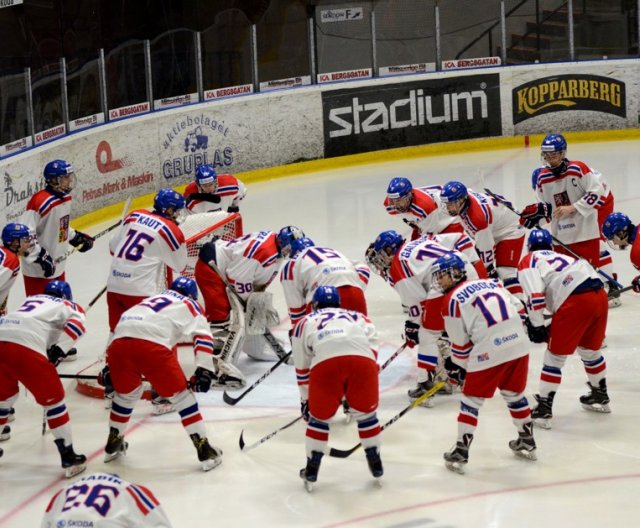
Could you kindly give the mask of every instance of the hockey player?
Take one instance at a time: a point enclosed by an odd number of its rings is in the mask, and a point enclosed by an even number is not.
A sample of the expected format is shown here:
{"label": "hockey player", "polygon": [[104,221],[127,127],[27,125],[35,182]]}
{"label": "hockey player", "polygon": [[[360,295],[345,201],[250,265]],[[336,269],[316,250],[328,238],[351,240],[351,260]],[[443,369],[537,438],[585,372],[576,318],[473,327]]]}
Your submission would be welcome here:
{"label": "hockey player", "polygon": [[[265,342],[263,336],[255,335],[245,341],[244,312],[254,311],[253,303],[256,307],[255,312],[263,312],[272,324],[280,319],[272,306],[271,295],[264,291],[277,275],[281,260],[290,249],[291,240],[283,238],[271,231],[258,231],[228,242],[218,240],[205,244],[201,249],[195,268],[195,277],[204,298],[206,314],[214,337],[216,350],[222,350],[222,357],[230,363],[236,363],[239,354],[242,349],[251,357],[258,360],[273,359],[264,352]],[[216,386],[236,388],[245,385],[246,381],[243,376],[240,380],[226,379],[216,380]],[[288,226],[286,231],[299,230],[292,226]],[[228,292],[227,285],[233,289],[233,293]]]}
{"label": "hockey player", "polygon": [[247,190],[244,184],[238,179],[230,174],[219,174],[209,165],[202,165],[196,168],[195,179],[186,186],[184,193],[188,210],[192,213],[200,213],[224,210],[230,213],[239,212],[239,204],[246,194]]}
{"label": "hockey player", "polygon": [[27,204],[22,220],[36,236],[36,244],[34,249],[22,264],[26,296],[43,293],[45,285],[53,279],[65,280],[65,257],[69,243],[83,253],[93,248],[94,238],[70,227],[70,217],[72,196],[70,194],[76,183],[75,175],[71,164],[63,160],[55,160],[46,164],[44,171],[45,188],[34,194]]}
{"label": "hockey player", "polygon": [[[630,260],[633,266],[640,271],[640,238],[638,238],[638,227],[632,223],[628,216],[620,212],[614,212],[607,216],[602,227],[602,233],[613,248],[620,250],[626,250],[630,245]],[[640,293],[640,274],[632,280],[632,285],[634,292]]]}
{"label": "hockey player", "polygon": [[525,231],[519,224],[517,214],[487,195],[468,190],[464,184],[456,181],[451,181],[444,185],[440,197],[448,213],[452,216],[459,216],[468,234],[473,238],[478,252],[486,268],[489,278],[500,279],[511,293],[517,296],[522,296],[522,290],[517,281],[517,269],[518,263],[523,253],[525,237]]}
{"label": "hockey player", "polygon": [[[182,424],[195,446],[204,471],[212,469],[220,464],[222,451],[210,445],[196,399],[191,391],[206,392],[210,389],[212,379],[231,368],[213,356],[213,340],[206,320],[197,301],[198,291],[194,279],[180,277],[172,283],[170,289],[146,299],[123,314],[114,332],[114,338],[107,351],[107,365],[102,374],[103,382],[110,382],[115,390],[109,421],[109,434],[105,449],[105,462],[109,462],[126,453],[128,445],[124,440],[124,432],[135,407],[143,392],[143,377],[149,381],[161,397],[170,400],[181,417]],[[178,344],[192,339],[194,349],[196,369],[188,384],[176,355],[172,350]]]}
{"label": "hockey player", "polygon": [[[518,275],[526,296],[529,315],[528,333],[532,342],[539,343],[548,342],[544,357],[538,394],[534,395],[539,405],[531,412],[535,424],[547,429],[551,427],[553,401],[562,380],[562,370],[567,358],[577,350],[581,358],[587,375],[590,394],[580,396],[580,402],[585,409],[598,412],[610,412],[606,381],[606,362],[600,351],[605,335],[608,313],[607,296],[603,288],[603,283],[593,268],[584,261],[552,250],[553,241],[549,232],[544,229],[533,229],[529,235],[528,244],[529,253],[520,262]],[[544,323],[543,309],[552,313],[551,325],[547,328]]]}
{"label": "hockey player", "polygon": [[320,286],[313,294],[311,303],[313,312],[302,319],[295,328],[292,336],[294,361],[301,400],[301,411],[307,422],[306,439],[307,466],[299,471],[309,492],[317,478],[320,464],[327,447],[330,427],[329,422],[339,408],[343,397],[347,400],[358,426],[359,435],[371,473],[377,479],[383,476],[383,468],[380,456],[380,425],[376,414],[379,398],[376,341],[376,330],[370,320],[359,312],[341,309],[340,295],[336,286]]}
{"label": "hockey player", "polygon": [[[418,375],[416,388],[409,390],[408,395],[412,401],[420,397],[435,385],[437,368],[448,354],[448,344],[442,338],[444,323],[441,314],[442,292],[434,288],[432,282],[432,266],[439,257],[445,254],[453,253],[459,256],[467,267],[467,275],[475,279],[477,274],[465,255],[439,244],[434,240],[424,237],[408,243],[396,231],[390,230],[383,232],[376,238],[370,260],[379,272],[388,276],[388,282],[400,296],[403,308],[408,317],[405,323],[405,343],[410,348],[418,347],[417,361]],[[430,408],[433,403],[429,397],[423,405]]]}
{"label": "hockey player", "polygon": [[321,286],[335,286],[338,290],[341,300],[341,305],[344,309],[356,311],[367,316],[367,307],[364,291],[370,277],[369,268],[363,264],[355,264],[341,253],[333,249],[315,245],[311,239],[304,237],[292,241],[290,259],[281,269],[280,278],[289,312],[290,319],[293,327],[310,311],[311,299],[317,288]]}
{"label": "hockey player", "polygon": [[52,498],[45,512],[41,528],[58,528],[66,526],[101,528],[121,527],[154,528],[171,528],[171,524],[158,500],[149,489],[141,485],[129,482],[115,474],[98,472],[83,477],[60,489]]}
{"label": "hockey player", "polygon": [[0,319],[0,440],[9,440],[11,431],[7,423],[10,410],[18,396],[20,382],[32,393],[37,403],[43,406],[48,424],[61,458],[61,463],[67,479],[81,472],[86,468],[86,457],[75,453],[73,447],[70,420],[64,399],[65,393],[55,368],[73,345],[85,332],[85,315],[81,307],[72,301],[71,289],[68,283],[57,279],[46,284],[44,294],[28,296],[17,310]]}
{"label": "hockey player", "polygon": [[[571,161],[566,158],[567,142],[561,134],[552,134],[545,137],[541,145],[541,156],[545,166],[535,171],[536,177],[535,191],[538,202],[523,208],[521,223],[528,228],[534,228],[542,221],[550,222],[549,229],[559,241],[576,254],[586,259],[594,266],[601,269],[615,280],[612,258],[601,236],[601,229],[606,217],[614,210],[614,197],[602,174],[580,161]],[[620,305],[619,293],[613,281],[609,286],[612,307]],[[564,254],[570,254],[566,248],[556,244],[555,251]]]}
{"label": "hockey player", "polygon": [[2,230],[2,239],[3,247],[0,247],[0,316],[5,315],[8,299],[9,292],[15,281],[20,269],[20,257],[28,257],[34,246],[34,238],[27,225],[16,223],[8,223]]}
{"label": "hockey player", "polygon": [[460,233],[464,231],[462,224],[454,218],[448,215],[441,206],[440,198],[441,186],[433,186],[414,188],[409,179],[402,177],[396,177],[391,180],[388,186],[384,205],[388,214],[400,216],[404,222],[413,228],[411,240],[414,240],[426,234],[434,234],[458,232]]}
{"label": "hockey player", "polygon": [[518,438],[509,442],[510,449],[518,456],[531,460],[536,460],[536,445],[534,439],[529,404],[524,393],[528,374],[529,345],[519,311],[524,311],[519,300],[510,294],[499,282],[490,280],[467,280],[464,263],[456,254],[447,254],[437,259],[433,267],[433,281],[445,295],[442,312],[447,332],[451,340],[452,354],[446,365],[450,377],[463,386],[458,419],[458,438],[453,448],[444,454],[445,464],[448,469],[462,474],[469,457],[469,450],[478,422],[479,411],[487,398],[491,398],[498,388],[506,403],[518,433]]}

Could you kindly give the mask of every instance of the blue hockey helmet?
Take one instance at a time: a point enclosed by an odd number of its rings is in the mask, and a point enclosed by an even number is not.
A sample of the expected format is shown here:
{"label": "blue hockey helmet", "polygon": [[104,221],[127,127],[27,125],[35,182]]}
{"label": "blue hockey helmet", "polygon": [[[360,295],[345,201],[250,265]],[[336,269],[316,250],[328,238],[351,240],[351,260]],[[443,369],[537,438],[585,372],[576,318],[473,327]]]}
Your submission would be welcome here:
{"label": "blue hockey helmet", "polygon": [[306,248],[315,246],[315,244],[310,238],[302,236],[304,237],[294,239],[291,244],[291,251],[289,257],[293,258],[299,253]]}
{"label": "blue hockey helmet", "polygon": [[44,290],[44,294],[49,295],[53,297],[60,298],[68,300],[72,300],[72,293],[70,285],[66,281],[60,280],[53,280],[46,285]]}
{"label": "blue hockey helmet", "polygon": [[170,188],[162,188],[156,195],[154,199],[154,211],[158,214],[177,222],[178,215],[185,206],[185,201],[183,196],[176,191]]}
{"label": "blue hockey helmet", "polygon": [[316,311],[323,308],[334,307],[340,307],[340,298],[338,290],[335,286],[327,285],[318,287],[315,291],[312,298],[311,305],[313,310]]}
{"label": "blue hockey helmet", "polygon": [[[71,192],[75,186],[76,181],[73,166],[65,160],[57,159],[46,164],[43,173],[44,178],[47,186],[54,191],[64,194]],[[70,177],[63,182],[59,180],[63,177]]]}
{"label": "blue hockey helmet", "polygon": [[458,216],[466,208],[468,197],[468,189],[464,184],[458,181],[448,181],[443,187],[440,193],[440,198],[446,209],[447,213],[451,216]]}
{"label": "blue hockey helmet", "polygon": [[218,179],[216,171],[209,165],[201,165],[196,168],[195,175],[195,180],[198,186],[201,187],[211,185],[217,186]]}
{"label": "blue hockey helmet", "polygon": [[367,260],[381,273],[385,273],[390,267],[394,257],[406,240],[395,230],[387,230],[379,234],[373,243],[373,251],[368,250]]}
{"label": "blue hockey helmet", "polygon": [[173,281],[169,289],[191,298],[191,299],[196,300],[198,299],[198,290],[196,282],[192,279],[187,277],[179,277]]}
{"label": "blue hockey helmet", "polygon": [[[458,283],[466,279],[466,271],[464,262],[456,253],[446,253],[436,259],[432,269],[432,280],[433,284],[439,286],[444,292],[450,289]],[[446,288],[441,286],[440,279],[445,276],[451,278],[452,282]]]}
{"label": "blue hockey helmet", "polygon": [[602,233],[610,245],[616,249],[625,249],[632,241],[632,235],[634,228],[634,226],[628,216],[620,212],[614,212],[607,216],[602,226]]}
{"label": "blue hockey helmet", "polygon": [[566,140],[563,135],[559,134],[548,134],[543,140],[541,146],[541,150],[543,153],[548,152],[563,152],[567,150],[567,144]]}
{"label": "blue hockey helmet", "polygon": [[549,231],[545,229],[533,229],[529,234],[527,242],[527,246],[529,251],[540,250],[551,250],[553,247],[553,240],[551,235]]}
{"label": "blue hockey helmet", "polygon": [[390,182],[387,189],[387,196],[391,205],[400,212],[404,212],[408,211],[411,205],[413,198],[412,192],[413,188],[411,183],[407,178],[401,177],[395,177]]}
{"label": "blue hockey helmet", "polygon": [[538,184],[538,176],[539,174],[542,170],[542,168],[536,168],[532,173],[531,178],[531,182],[533,190],[535,190]]}
{"label": "blue hockey helmet", "polygon": [[23,239],[27,239],[30,243],[33,238],[31,234],[30,229],[26,225],[18,223],[9,223],[3,228],[2,233],[2,241],[5,246],[9,246],[16,240],[20,241]]}
{"label": "blue hockey helmet", "polygon": [[567,164],[565,157],[566,155],[567,143],[564,137],[559,134],[550,134],[545,137],[541,145],[541,158],[544,164],[552,171],[555,176],[559,175],[566,170]]}
{"label": "blue hockey helmet", "polygon": [[305,236],[304,232],[299,228],[295,226],[285,226],[279,230],[276,236],[276,244],[282,257],[289,257],[291,254],[291,246],[293,241]]}

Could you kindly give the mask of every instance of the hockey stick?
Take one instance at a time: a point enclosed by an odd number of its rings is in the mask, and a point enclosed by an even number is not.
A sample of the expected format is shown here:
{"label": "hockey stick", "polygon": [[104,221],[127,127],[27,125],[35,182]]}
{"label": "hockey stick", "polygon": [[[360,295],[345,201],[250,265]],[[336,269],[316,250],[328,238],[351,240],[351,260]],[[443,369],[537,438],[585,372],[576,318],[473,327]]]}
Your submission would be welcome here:
{"label": "hockey stick", "polygon": [[[576,253],[570,248],[550,233],[550,235],[555,244],[563,248],[570,255],[577,259],[585,260],[596,272],[607,280],[607,282],[614,284],[619,291],[624,287],[612,277]],[[490,196],[513,212],[521,218],[523,218],[522,213],[516,210],[510,202],[503,197],[494,193],[486,187],[484,191]]]}
{"label": "hockey stick", "polygon": [[405,342],[404,344],[399,347],[382,365],[379,369],[379,372],[381,372],[394,360],[406,349],[407,345]]}
{"label": "hockey stick", "polygon": [[[96,240],[102,237],[115,229],[120,226],[123,222],[129,209],[132,200],[132,196],[129,196],[125,203],[121,219],[117,222],[96,234],[91,237]],[[55,261],[56,264],[61,262],[65,260],[72,254],[77,250],[74,246],[73,248],[69,249],[65,254],[57,258]]]}
{"label": "hockey stick", "polygon": [[[388,421],[381,427],[381,431],[383,431],[398,420],[407,413],[419,405],[427,399],[432,396],[444,386],[445,382],[441,381],[436,383],[433,387],[418,398]],[[330,448],[329,456],[339,458],[347,458],[363,445],[360,443],[347,450],[341,450],[334,448]]]}
{"label": "hockey stick", "polygon": [[239,396],[235,397],[230,396],[225,390],[223,393],[223,398],[224,402],[230,405],[234,405],[242,399],[273,372],[277,368],[283,363],[288,360],[292,353],[291,350],[282,357],[269,369],[263,374],[255,381],[243,392]]}
{"label": "hockey stick", "polygon": [[250,445],[245,448],[245,444],[243,436],[243,429],[239,438],[239,442],[240,450],[248,451],[254,448],[267,441],[276,435],[280,432],[290,427],[303,418],[301,414],[298,417],[265,436],[256,442]]}
{"label": "hockey stick", "polygon": [[93,375],[71,374],[62,374],[58,373],[59,378],[74,379],[80,379],[95,380],[99,379],[97,375]]}

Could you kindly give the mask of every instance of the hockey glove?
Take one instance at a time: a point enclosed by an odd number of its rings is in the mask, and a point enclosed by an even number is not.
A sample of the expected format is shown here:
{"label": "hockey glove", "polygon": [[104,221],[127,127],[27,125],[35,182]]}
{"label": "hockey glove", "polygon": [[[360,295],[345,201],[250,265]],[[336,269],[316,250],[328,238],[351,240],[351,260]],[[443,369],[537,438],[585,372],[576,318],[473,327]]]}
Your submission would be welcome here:
{"label": "hockey glove", "polygon": [[405,321],[405,343],[409,348],[413,348],[419,344],[419,331],[420,325],[409,320]]}
{"label": "hockey glove", "polygon": [[214,241],[212,241],[204,244],[200,249],[198,257],[203,261],[207,263],[211,261],[216,261],[216,251]]}
{"label": "hockey glove", "polygon": [[489,279],[496,280],[500,280],[500,278],[496,269],[494,265],[490,264],[486,266],[487,275]]}
{"label": "hockey glove", "polygon": [[52,345],[47,351],[47,355],[48,361],[54,365],[54,366],[58,366],[61,361],[67,356],[58,345]]}
{"label": "hockey glove", "polygon": [[520,224],[529,229],[537,228],[540,221],[543,220],[550,221],[551,218],[552,208],[551,204],[543,202],[532,204],[525,207],[521,213]]}
{"label": "hockey glove", "polygon": [[632,287],[634,292],[636,293],[640,293],[640,275],[638,276],[636,276],[632,281]]}
{"label": "hockey glove", "polygon": [[309,422],[310,417],[309,406],[308,400],[301,400],[300,411],[301,409],[301,414],[305,422]]}
{"label": "hockey glove", "polygon": [[97,379],[97,383],[107,389],[113,390],[113,387],[110,373],[110,369],[107,364],[99,373]]}
{"label": "hockey glove", "polygon": [[68,241],[69,243],[76,248],[79,252],[83,253],[92,249],[94,242],[94,238],[86,234],[76,230],[74,237]]}
{"label": "hockey glove", "polygon": [[525,324],[526,324],[528,336],[530,341],[534,343],[547,343],[549,340],[549,332],[548,328],[544,325],[540,326],[534,326],[528,318]]}
{"label": "hockey glove", "polygon": [[48,254],[44,248],[41,248],[40,253],[34,262],[40,265],[43,271],[45,279],[54,275],[56,268],[52,257]]}
{"label": "hockey glove", "polygon": [[211,386],[214,374],[210,371],[202,367],[198,367],[194,373],[191,377],[189,381],[189,386],[193,392],[208,392]]}
{"label": "hockey glove", "polygon": [[227,210],[228,213],[235,213],[239,212],[239,207],[237,206],[229,206]]}
{"label": "hockey glove", "polygon": [[447,372],[449,382],[454,385],[462,385],[464,381],[466,374],[466,369],[454,363],[450,356],[447,356],[444,362],[444,367]]}

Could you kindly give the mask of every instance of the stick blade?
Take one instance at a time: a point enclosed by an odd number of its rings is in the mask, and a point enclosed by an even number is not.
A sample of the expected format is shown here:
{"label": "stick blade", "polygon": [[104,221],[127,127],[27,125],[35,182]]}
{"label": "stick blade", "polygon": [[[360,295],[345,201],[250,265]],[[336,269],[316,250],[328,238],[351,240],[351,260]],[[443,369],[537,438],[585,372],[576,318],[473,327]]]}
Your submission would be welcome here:
{"label": "stick blade", "polygon": [[346,458],[348,457],[360,447],[361,447],[361,444],[357,444],[357,445],[350,449],[346,450],[342,450],[334,448],[330,448],[329,456],[337,458]]}
{"label": "stick blade", "polygon": [[239,446],[241,451],[244,449],[245,445],[245,443],[243,437],[243,430],[241,430],[241,433],[239,439]]}
{"label": "stick blade", "polygon": [[231,396],[225,391],[223,393],[223,401],[229,405],[233,406],[234,405],[242,398],[240,397],[235,398]]}

